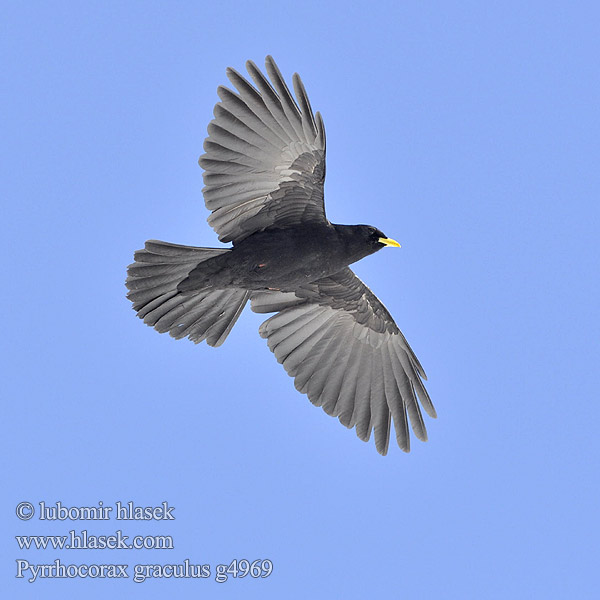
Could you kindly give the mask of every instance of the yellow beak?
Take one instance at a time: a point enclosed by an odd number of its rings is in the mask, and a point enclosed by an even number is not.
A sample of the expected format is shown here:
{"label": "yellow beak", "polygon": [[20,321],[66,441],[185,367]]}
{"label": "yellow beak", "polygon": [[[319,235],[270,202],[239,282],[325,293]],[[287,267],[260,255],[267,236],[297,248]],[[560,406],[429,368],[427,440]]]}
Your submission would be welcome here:
{"label": "yellow beak", "polygon": [[379,242],[385,245],[385,246],[396,247],[400,248],[401,246],[399,243],[394,240],[390,238],[379,238]]}

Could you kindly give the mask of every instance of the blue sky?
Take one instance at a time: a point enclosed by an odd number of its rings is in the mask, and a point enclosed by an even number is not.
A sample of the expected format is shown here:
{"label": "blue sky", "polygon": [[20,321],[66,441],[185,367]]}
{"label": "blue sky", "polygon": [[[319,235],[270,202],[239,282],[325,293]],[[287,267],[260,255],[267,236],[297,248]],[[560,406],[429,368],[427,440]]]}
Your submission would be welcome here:
{"label": "blue sky", "polygon": [[[2,501],[2,586],[11,598],[116,598],[365,598],[592,598],[598,559],[598,264],[600,113],[598,9],[593,2],[433,2],[305,2],[296,6],[263,2],[56,2],[4,3],[0,50],[6,87],[0,99],[2,120],[3,338]],[[314,108],[323,112],[328,139],[326,206],[331,221],[374,224],[403,245],[365,259],[355,270],[390,309],[426,369],[439,418],[428,421],[429,443],[415,441],[408,456],[393,446],[385,459],[297,392],[256,331],[263,317],[246,310],[223,346],[216,349],[160,335],[137,320],[125,296],[125,268],[148,237],[201,246],[219,245],[206,220],[198,158],[226,66],[242,69],[247,58],[261,64],[272,53],[287,79],[300,72]],[[236,559],[271,559],[274,572],[265,579],[196,580],[16,579],[16,559],[38,564],[135,564],[227,564]],[[174,505],[175,521],[19,521],[14,508],[22,501],[76,507],[132,501],[138,506]],[[64,535],[85,529],[95,535],[172,535],[173,550],[19,550],[14,535]]]}

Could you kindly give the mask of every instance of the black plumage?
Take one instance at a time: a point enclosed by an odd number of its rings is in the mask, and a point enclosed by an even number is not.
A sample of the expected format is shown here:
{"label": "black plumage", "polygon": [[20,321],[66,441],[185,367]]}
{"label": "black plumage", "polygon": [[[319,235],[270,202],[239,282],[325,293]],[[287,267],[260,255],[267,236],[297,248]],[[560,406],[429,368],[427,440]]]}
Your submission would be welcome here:
{"label": "black plumage", "polygon": [[386,308],[347,266],[384,247],[399,245],[376,228],[365,225],[337,225],[329,222],[324,211],[325,135],[322,117],[313,112],[299,75],[293,75],[295,101],[271,56],[265,59],[269,81],[250,60],[246,65],[254,86],[232,68],[226,71],[237,92],[219,86],[219,98],[199,162],[204,171],[204,200],[211,212],[208,220],[222,242],[233,242],[233,248],[198,248],[151,240],[135,256],[135,261],[128,269],[128,297],[144,322],[177,338],[187,337],[197,343],[205,339],[212,347],[222,344],[249,299],[255,313],[277,313],[262,324],[259,330],[280,363],[295,380],[295,387],[347,427],[356,427],[357,435],[366,442],[374,430],[376,449],[386,455],[392,419],[400,448],[410,451],[408,421],[418,439],[427,440],[420,404],[432,418],[437,415],[423,384],[425,372]]}

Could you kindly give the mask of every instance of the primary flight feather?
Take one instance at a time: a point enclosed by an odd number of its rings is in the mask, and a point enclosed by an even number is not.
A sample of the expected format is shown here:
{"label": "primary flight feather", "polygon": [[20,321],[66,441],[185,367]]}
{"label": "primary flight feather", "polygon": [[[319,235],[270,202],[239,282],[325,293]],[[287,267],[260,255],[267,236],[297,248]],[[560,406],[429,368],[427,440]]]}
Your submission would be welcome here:
{"label": "primary flight feather", "polygon": [[162,333],[216,346],[223,343],[249,299],[255,313],[277,313],[262,324],[259,332],[300,391],[311,400],[367,442],[373,432],[378,453],[387,454],[392,420],[398,445],[405,451],[410,451],[409,422],[418,439],[428,439],[420,406],[433,418],[437,415],[422,380],[427,378],[419,362],[385,306],[347,266],[387,246],[399,246],[375,227],[364,225],[340,225],[329,223],[324,210],[325,134],[321,113],[314,113],[299,75],[293,75],[295,100],[272,57],[266,57],[267,78],[250,60],[246,65],[253,84],[231,68],[226,73],[237,92],[221,86],[217,89],[221,101],[216,104],[199,164],[204,170],[204,200],[211,213],[208,220],[222,242],[233,242],[233,248],[198,248],[151,240],[134,255],[135,262],[128,267],[128,296],[139,317]]}

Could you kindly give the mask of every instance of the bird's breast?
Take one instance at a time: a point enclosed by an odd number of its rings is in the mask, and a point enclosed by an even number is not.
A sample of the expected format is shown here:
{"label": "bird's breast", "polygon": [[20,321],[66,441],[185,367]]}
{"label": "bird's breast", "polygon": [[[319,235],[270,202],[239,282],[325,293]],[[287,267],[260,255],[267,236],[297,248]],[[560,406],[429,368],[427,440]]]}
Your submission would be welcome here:
{"label": "bird's breast", "polygon": [[236,278],[235,284],[248,289],[294,289],[301,285],[323,278],[338,271],[347,264],[328,232],[313,231],[309,230],[291,231],[282,230],[281,232],[262,232],[249,237],[233,249],[227,259]]}

